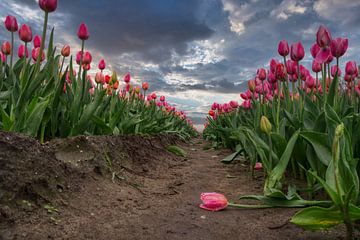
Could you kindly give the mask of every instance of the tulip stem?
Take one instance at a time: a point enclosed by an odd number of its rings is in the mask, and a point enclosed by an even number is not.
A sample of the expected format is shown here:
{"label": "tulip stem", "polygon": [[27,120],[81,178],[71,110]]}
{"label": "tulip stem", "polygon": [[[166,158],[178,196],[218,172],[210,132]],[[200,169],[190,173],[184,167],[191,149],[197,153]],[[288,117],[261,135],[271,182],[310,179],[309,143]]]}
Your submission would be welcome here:
{"label": "tulip stem", "polygon": [[62,62],[59,74],[59,76],[61,76],[62,70],[64,65],[65,57],[64,55],[62,61]]}
{"label": "tulip stem", "polygon": [[40,47],[39,56],[38,54],[35,70],[35,74],[37,74],[40,69],[40,67],[43,51],[45,44],[46,35],[48,19],[48,13],[49,12],[45,11],[44,23],[43,28],[42,39]]}
{"label": "tulip stem", "polygon": [[280,134],[280,126],[279,121],[280,109],[281,95],[282,89],[282,85],[281,81],[278,81],[279,84],[278,89],[277,100],[278,100],[277,104],[276,121],[277,133]]}
{"label": "tulip stem", "polygon": [[81,70],[83,58],[84,46],[84,40],[82,40],[81,51],[80,61],[79,64],[78,78],[79,82],[81,78]]}
{"label": "tulip stem", "polygon": [[230,206],[238,208],[253,209],[269,208],[270,208],[274,207],[270,205],[250,205],[242,204],[228,203],[228,206]]}
{"label": "tulip stem", "polygon": [[14,34],[15,33],[11,32],[11,48],[10,63],[10,73],[12,68],[13,62],[13,51],[14,47],[13,49],[14,41]]}

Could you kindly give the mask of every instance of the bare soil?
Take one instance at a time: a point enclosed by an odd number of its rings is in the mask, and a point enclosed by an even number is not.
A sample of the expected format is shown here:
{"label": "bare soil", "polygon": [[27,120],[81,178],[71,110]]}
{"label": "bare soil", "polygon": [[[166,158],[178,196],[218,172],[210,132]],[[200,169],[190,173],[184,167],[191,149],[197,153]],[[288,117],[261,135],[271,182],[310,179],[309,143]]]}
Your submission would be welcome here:
{"label": "bare soil", "polygon": [[[343,226],[327,231],[311,232],[303,230],[287,222],[297,209],[242,210],[229,208],[219,212],[209,212],[198,208],[200,193],[214,191],[225,194],[230,200],[244,194],[261,194],[263,181],[262,172],[257,172],[254,179],[245,164],[227,165],[220,163],[221,159],[231,152],[224,150],[205,150],[207,143],[200,139],[194,139],[188,143],[182,142],[174,136],[164,135],[151,137],[147,136],[122,136],[78,137],[54,140],[42,145],[38,141],[19,134],[0,132],[0,240],[15,239],[105,239],[216,239],[341,239],[345,234]],[[177,144],[187,152],[187,157],[179,157],[165,150],[166,146]]]}

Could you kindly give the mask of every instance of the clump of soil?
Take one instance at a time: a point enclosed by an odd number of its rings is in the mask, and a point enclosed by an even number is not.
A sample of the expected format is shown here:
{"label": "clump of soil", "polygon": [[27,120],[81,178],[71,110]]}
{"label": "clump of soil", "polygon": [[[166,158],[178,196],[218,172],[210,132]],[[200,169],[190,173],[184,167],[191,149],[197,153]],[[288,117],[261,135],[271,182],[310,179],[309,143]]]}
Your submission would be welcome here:
{"label": "clump of soil", "polygon": [[[198,207],[200,193],[214,191],[225,194],[229,200],[236,200],[239,195],[250,194],[261,194],[263,185],[263,173],[257,172],[253,178],[246,164],[228,165],[219,162],[231,152],[225,150],[204,149],[209,144],[199,139],[186,143],[171,135],[147,136],[84,136],[53,140],[43,145],[31,138],[19,134],[0,132],[0,240],[17,239],[145,239],[334,239],[341,239],[346,234],[343,225],[328,231],[307,232],[287,222],[298,209],[273,209],[251,210],[227,209],[220,212],[207,212]],[[175,145],[184,150],[186,157],[178,156],[166,150],[170,146]]]}

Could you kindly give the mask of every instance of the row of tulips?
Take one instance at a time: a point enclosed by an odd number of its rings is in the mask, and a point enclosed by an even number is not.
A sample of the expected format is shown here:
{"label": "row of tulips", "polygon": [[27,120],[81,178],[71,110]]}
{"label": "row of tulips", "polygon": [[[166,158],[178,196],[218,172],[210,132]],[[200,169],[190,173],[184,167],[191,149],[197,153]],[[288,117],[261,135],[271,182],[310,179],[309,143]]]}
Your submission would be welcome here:
{"label": "row of tulips", "polygon": [[[204,137],[214,142],[214,146],[231,148],[236,152],[224,159],[223,162],[231,162],[240,154],[250,161],[251,168],[258,162],[262,163],[265,174],[264,196],[244,196],[259,200],[267,206],[286,207],[300,207],[316,205],[302,210],[293,217],[292,222],[308,229],[327,228],[345,222],[349,240],[353,235],[353,222],[360,218],[359,177],[360,168],[357,163],[360,156],[360,135],[359,92],[358,67],[353,60],[346,63],[343,78],[339,63],[342,56],[347,52],[348,40],[343,38],[332,38],[329,29],[320,25],[316,37],[316,41],[309,50],[314,58],[311,71],[300,63],[306,53],[300,41],[289,46],[285,39],[279,43],[278,50],[281,60],[271,59],[269,71],[262,68],[258,70],[255,79],[248,80],[248,90],[240,95],[242,99],[240,106],[233,102],[222,104],[214,103],[209,112],[204,132]],[[294,177],[307,181],[307,189],[300,189],[303,193],[307,193],[310,200],[304,200],[298,194],[293,185],[289,184]],[[328,193],[330,201],[311,201],[320,190]],[[282,193],[288,185],[288,194]],[[330,66],[335,59],[335,64]]]}
{"label": "row of tulips", "polygon": [[[58,55],[53,43],[54,29],[47,40],[47,22],[50,13],[57,9],[57,0],[39,0],[39,6],[45,13],[42,37],[38,36],[33,37],[31,27],[25,24],[19,28],[16,18],[12,16],[7,16],[4,24],[11,36],[11,41],[4,42],[1,47],[0,76],[0,130],[22,132],[41,139],[42,140],[57,137],[64,137],[82,134],[138,134],[175,133],[185,139],[197,134],[191,122],[187,117],[185,113],[168,104],[164,96],[158,97],[155,92],[148,94],[149,84],[144,81],[140,87],[132,82],[130,74],[126,74],[122,83],[115,72],[110,75],[105,74],[106,64],[102,58],[98,65],[99,69],[95,76],[88,75],[92,61],[92,56],[90,52],[85,50],[85,44],[90,35],[87,26],[83,23],[79,26],[78,37],[81,41],[81,50],[77,52],[74,65],[70,45],[65,45]],[[13,63],[14,51],[14,39],[17,31],[20,39],[23,43],[18,50],[18,60]],[[28,46],[32,41],[34,47],[29,58]],[[45,39],[47,43],[47,51],[45,51]]]}

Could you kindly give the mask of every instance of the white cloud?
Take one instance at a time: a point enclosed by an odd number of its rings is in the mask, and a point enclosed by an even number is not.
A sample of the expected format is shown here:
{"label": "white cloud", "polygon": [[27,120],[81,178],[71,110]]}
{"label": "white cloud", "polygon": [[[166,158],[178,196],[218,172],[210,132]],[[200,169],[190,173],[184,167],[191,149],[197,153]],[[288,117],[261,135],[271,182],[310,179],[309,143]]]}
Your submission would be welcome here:
{"label": "white cloud", "polygon": [[307,11],[306,2],[302,1],[294,0],[283,0],[279,6],[275,9],[271,11],[270,15],[280,20],[285,20],[289,18],[291,16],[295,14],[303,14]]}
{"label": "white cloud", "polygon": [[314,3],[313,7],[314,11],[321,17],[327,20],[333,21],[337,21],[346,22],[354,16],[351,15],[355,14],[358,14],[358,12],[348,12],[355,8],[360,6],[360,1],[358,0],[318,0]]}

